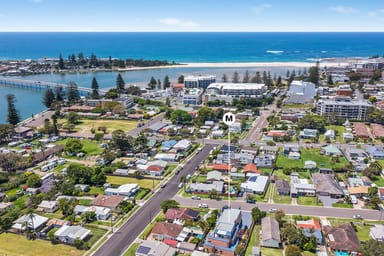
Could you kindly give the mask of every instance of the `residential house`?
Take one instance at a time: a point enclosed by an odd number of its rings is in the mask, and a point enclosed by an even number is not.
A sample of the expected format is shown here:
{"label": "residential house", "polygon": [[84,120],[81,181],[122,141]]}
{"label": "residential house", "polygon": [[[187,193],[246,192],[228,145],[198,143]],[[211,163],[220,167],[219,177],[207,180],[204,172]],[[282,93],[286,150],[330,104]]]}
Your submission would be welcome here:
{"label": "residential house", "polygon": [[269,132],[268,130],[267,136],[273,138],[273,139],[277,139],[287,137],[289,136],[287,131],[285,130],[270,130]]}
{"label": "residential house", "polygon": [[90,186],[87,184],[76,184],[74,185],[76,189],[82,192],[88,192],[90,190]]}
{"label": "residential house", "polygon": [[356,160],[364,158],[367,156],[365,152],[364,151],[364,150],[356,148],[348,148],[346,151],[347,158],[349,158],[351,160]]}
{"label": "residential house", "polygon": [[379,124],[375,124],[374,123],[370,124],[370,125],[372,132],[372,134],[375,139],[380,139],[384,138],[384,127],[381,125]]}
{"label": "residential house", "polygon": [[218,171],[211,171],[207,173],[207,182],[220,181],[222,180],[222,173]]}
{"label": "residential house", "polygon": [[22,216],[13,222],[12,229],[14,229],[18,231],[23,231],[26,229],[26,225],[27,226],[35,231],[38,231],[42,229],[48,221],[49,219],[47,218],[34,213],[32,213],[32,216],[31,216],[27,214]]}
{"label": "residential house", "polygon": [[56,237],[62,242],[70,244],[74,244],[75,240],[79,240],[83,241],[87,239],[88,237],[92,235],[91,231],[78,225],[76,226],[70,226],[64,225],[55,232],[54,235]]}
{"label": "residential house", "polygon": [[199,218],[199,212],[191,209],[189,208],[171,208],[169,209],[168,209],[164,216],[167,221],[171,223],[177,223],[175,224],[182,223],[186,220],[190,220],[197,221]]}
{"label": "residential house", "polygon": [[234,146],[222,145],[222,146],[220,150],[221,153],[227,153],[227,155],[230,151],[232,154],[232,152],[234,153],[238,151],[238,147]]}
{"label": "residential house", "polygon": [[224,210],[218,219],[216,226],[213,231],[207,234],[204,244],[204,248],[209,252],[215,252],[221,255],[226,256],[235,256],[235,249],[238,244],[242,234],[248,228],[252,225],[252,222],[246,224],[244,219],[241,210],[232,208],[224,209]]}
{"label": "residential house", "polygon": [[278,179],[278,181],[277,179],[275,183],[276,185],[277,193],[280,195],[290,195],[290,186],[288,182],[288,181],[282,179]]}
{"label": "residential house", "polygon": [[384,152],[382,148],[379,148],[375,146],[370,146],[366,148],[366,150],[368,154],[372,159],[377,160],[383,160],[384,158]]}
{"label": "residential house", "polygon": [[146,240],[142,240],[139,245],[135,253],[135,256],[155,256],[153,255],[160,256],[175,256],[176,254],[176,249],[169,246],[163,243],[158,241]]}
{"label": "residential house", "polygon": [[305,129],[302,131],[300,131],[299,136],[299,138],[304,139],[316,139],[318,135],[318,131],[315,129]]}
{"label": "residential house", "polygon": [[117,169],[114,171],[114,175],[124,176],[128,176],[130,174],[131,170],[127,169]]}
{"label": "residential house", "polygon": [[280,248],[281,242],[279,226],[279,224],[274,218],[270,217],[264,217],[261,222],[261,236],[260,240],[261,246],[266,247],[276,248]]}
{"label": "residential house", "polygon": [[354,136],[353,134],[349,132],[346,132],[342,134],[342,137],[345,142],[348,142],[353,141],[354,137]]}
{"label": "residential house", "polygon": [[257,155],[258,151],[258,149],[253,147],[242,147],[240,151],[240,153],[249,154],[255,156]]}
{"label": "residential house", "polygon": [[176,160],[178,156],[177,154],[173,153],[159,153],[154,156],[155,161],[156,160],[159,160],[167,162],[172,162],[176,161]]}
{"label": "residential house", "polygon": [[161,176],[165,170],[165,169],[167,165],[169,163],[163,160],[153,160],[155,161],[151,161],[147,162],[146,166],[147,166],[146,172],[153,176]]}
{"label": "residential house", "polygon": [[111,215],[111,209],[104,207],[94,206],[90,206],[76,205],[73,211],[76,214],[83,214],[89,212],[94,212],[97,220],[107,220]]}
{"label": "residential house", "polygon": [[273,167],[273,165],[275,161],[275,155],[277,154],[264,154],[255,157],[254,162],[258,167]]}
{"label": "residential house", "polygon": [[377,241],[379,241],[384,242],[384,225],[382,224],[377,224],[370,228],[370,234],[371,238]]}
{"label": "residential house", "polygon": [[0,202],[0,214],[6,211],[14,206],[14,203],[12,202]]}
{"label": "residential house", "polygon": [[368,194],[368,188],[370,187],[364,186],[358,186],[356,187],[349,187],[348,189],[349,195],[354,195],[359,198],[364,197],[362,196],[367,196]]}
{"label": "residential house", "polygon": [[[220,138],[224,137],[224,131],[222,130],[215,130],[211,132],[211,136],[215,138]],[[204,132],[203,132],[204,134],[206,133]]]}
{"label": "residential house", "polygon": [[214,170],[222,172],[228,172],[230,167],[228,164],[213,164],[212,166],[212,170]]}
{"label": "residential house", "polygon": [[191,141],[186,139],[183,139],[181,140],[174,145],[173,148],[174,150],[175,148],[176,152],[184,152],[190,149],[192,145]]}
{"label": "residential house", "polygon": [[384,200],[384,187],[379,187],[378,190],[378,195],[381,200]]}
{"label": "residential house", "polygon": [[268,176],[256,175],[249,177],[248,180],[240,185],[240,190],[244,192],[256,194],[264,194],[267,188],[268,184]]}
{"label": "residential house", "polygon": [[315,169],[317,167],[316,162],[310,160],[306,160],[308,161],[305,161],[304,166],[304,168],[309,169]]}
{"label": "residential house", "polygon": [[316,173],[314,174],[313,175],[313,182],[316,188],[316,191],[317,195],[324,196],[328,196],[332,198],[343,198],[344,194],[342,189],[337,181],[333,175],[320,173]]}
{"label": "residential house", "polygon": [[283,154],[286,156],[288,156],[290,152],[296,152],[300,153],[300,149],[298,144],[284,144],[283,147]]}
{"label": "residential house", "polygon": [[358,138],[367,139],[371,136],[370,135],[366,126],[365,123],[362,123],[357,122],[353,123],[353,132]]}
{"label": "residential house", "polygon": [[105,189],[105,195],[118,195],[125,196],[129,197],[132,196],[138,192],[140,188],[138,185],[139,184],[124,184],[116,188],[109,188]]}
{"label": "residential house", "polygon": [[316,94],[315,84],[310,82],[297,81],[295,80],[293,81],[292,81],[289,87],[289,89],[287,93],[288,98],[285,101],[285,103],[289,104],[293,103],[304,104],[313,102],[314,98]]}
{"label": "residential house", "polygon": [[291,188],[290,189],[291,197],[295,198],[301,196],[315,196],[316,194],[316,192],[315,185],[311,184],[310,185],[306,179],[300,179],[298,173],[292,173],[290,176],[290,184]]}
{"label": "residential house", "polygon": [[231,125],[229,125],[229,132],[232,133],[241,133],[242,131],[241,124],[240,122],[236,122]]}
{"label": "residential house", "polygon": [[42,212],[51,213],[52,213],[58,210],[58,202],[56,201],[51,201],[43,200],[38,206],[37,210]]}
{"label": "residential house", "polygon": [[215,122],[211,120],[207,120],[206,122],[205,120],[204,126],[208,126],[213,127],[215,124]]}
{"label": "residential house", "polygon": [[279,148],[276,146],[270,146],[267,145],[260,147],[260,153],[264,154],[271,155],[275,156],[278,152]]}
{"label": "residential house", "polygon": [[325,234],[328,247],[334,252],[345,252],[350,254],[355,253],[356,254],[360,252],[360,243],[356,233],[353,228],[350,224],[345,224],[338,227],[331,227],[327,226],[323,229]]}
{"label": "residential house", "polygon": [[178,224],[163,222],[157,222],[154,227],[153,227],[149,236],[149,239],[162,241],[165,239],[176,240],[176,239],[181,232],[183,228],[183,226]]}
{"label": "residential house", "polygon": [[255,164],[251,163],[250,164],[246,164],[243,168],[243,172],[246,173],[250,173],[251,175],[256,174],[260,174],[261,172],[257,167]]}
{"label": "residential house", "polygon": [[355,187],[364,186],[364,181],[359,177],[348,177],[348,183],[350,187]]}
{"label": "residential house", "polygon": [[172,149],[173,146],[177,144],[177,141],[175,140],[170,140],[168,141],[163,141],[161,145],[161,151],[170,151],[168,150]]}
{"label": "residential house", "polygon": [[328,146],[323,146],[321,150],[321,152],[327,156],[339,156],[343,154],[341,152],[336,146],[332,145],[326,145]]}
{"label": "residential house", "polygon": [[311,220],[303,221],[296,221],[296,225],[297,227],[302,229],[303,231],[304,236],[308,237],[315,236],[317,244],[322,244],[323,242],[323,238],[319,221],[315,219],[309,219]]}
{"label": "residential house", "polygon": [[301,157],[301,153],[299,152],[295,152],[291,151],[290,153],[289,151],[288,158],[288,159],[295,160],[299,160]]}
{"label": "residential house", "polygon": [[103,195],[99,194],[92,202],[92,205],[101,207],[105,207],[112,210],[113,211],[117,209],[120,204],[125,198],[124,196],[117,195],[113,195],[107,196],[109,195]]}
{"label": "residential house", "polygon": [[189,191],[192,193],[208,193],[213,190],[215,190],[220,194],[224,192],[224,182],[222,181],[214,181],[210,184],[202,183],[194,183],[190,184]]}
{"label": "residential house", "polygon": [[336,137],[335,132],[336,131],[329,129],[331,130],[327,130],[324,134],[325,139],[328,140],[335,140]]}

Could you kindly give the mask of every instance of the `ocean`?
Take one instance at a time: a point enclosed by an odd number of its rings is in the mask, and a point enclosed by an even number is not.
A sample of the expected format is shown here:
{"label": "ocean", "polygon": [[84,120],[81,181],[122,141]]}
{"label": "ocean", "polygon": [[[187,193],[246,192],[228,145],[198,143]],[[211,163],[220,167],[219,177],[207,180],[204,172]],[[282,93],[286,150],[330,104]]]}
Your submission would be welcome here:
{"label": "ocean", "polygon": [[[173,61],[182,63],[195,62],[303,62],[318,59],[341,57],[366,57],[384,54],[384,33],[0,33],[0,59],[38,59],[43,57],[56,58],[61,54],[65,57],[73,53],[77,55],[81,51],[86,57],[93,53],[100,58],[116,58],[155,59]],[[247,69],[253,72],[265,69],[247,68],[170,68],[164,69],[134,71],[124,72],[123,76],[126,83],[142,85],[147,83],[151,76],[161,80],[167,75],[174,80],[181,74],[216,74],[219,79],[224,72],[230,77],[234,71],[243,72]],[[6,107],[5,94],[13,92],[18,100],[16,104],[22,118],[26,118],[44,109],[42,102],[42,92],[28,91],[17,89],[0,87],[0,123],[4,123],[6,119]],[[49,74],[23,77],[26,79],[67,83],[72,80],[80,86],[90,87],[92,77],[96,76],[101,88],[107,88],[115,86],[116,72],[100,72],[96,73],[59,75],[55,74]],[[268,68],[272,74],[285,74],[286,69],[280,68]]]}

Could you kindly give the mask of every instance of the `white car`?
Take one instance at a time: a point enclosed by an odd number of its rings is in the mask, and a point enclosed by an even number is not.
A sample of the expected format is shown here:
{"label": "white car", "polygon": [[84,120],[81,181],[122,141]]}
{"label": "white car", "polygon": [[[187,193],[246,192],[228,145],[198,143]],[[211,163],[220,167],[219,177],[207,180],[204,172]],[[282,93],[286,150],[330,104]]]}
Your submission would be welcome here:
{"label": "white car", "polygon": [[193,195],[191,198],[191,199],[196,200],[200,200],[201,198],[199,196]]}
{"label": "white car", "polygon": [[208,205],[205,203],[201,203],[197,205],[199,206],[197,207],[202,208],[208,208]]}
{"label": "white car", "polygon": [[268,212],[273,213],[274,213],[278,210],[274,208],[272,208],[268,210]]}

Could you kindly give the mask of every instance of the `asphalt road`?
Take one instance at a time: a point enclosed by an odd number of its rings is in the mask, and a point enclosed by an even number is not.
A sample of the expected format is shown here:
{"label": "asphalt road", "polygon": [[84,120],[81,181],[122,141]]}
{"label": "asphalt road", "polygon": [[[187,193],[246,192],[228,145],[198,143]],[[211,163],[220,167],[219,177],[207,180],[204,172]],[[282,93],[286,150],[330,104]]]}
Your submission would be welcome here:
{"label": "asphalt road", "polygon": [[135,137],[138,136],[141,131],[147,128],[151,125],[155,123],[160,122],[162,121],[165,113],[162,113],[152,119],[144,123],[146,124],[140,127],[137,127],[128,132],[128,135]]}
{"label": "asphalt road", "polygon": [[[298,205],[278,204],[260,203],[252,204],[246,203],[243,201],[231,201],[231,208],[240,208],[249,211],[256,206],[260,208],[261,210],[266,211],[270,209],[282,209],[287,214],[303,215],[316,216],[335,217],[342,218],[351,218],[355,215],[360,214],[364,219],[373,220],[383,220],[384,213],[377,210],[358,209],[340,208],[328,208],[317,206],[306,206]],[[220,208],[227,205],[227,200],[219,200],[221,201],[207,199],[195,200],[190,198],[186,198],[175,196],[174,199],[184,206],[189,207],[198,207],[198,203],[207,203],[209,208]]]}
{"label": "asphalt road", "polygon": [[180,182],[180,177],[183,175],[193,174],[195,168],[199,166],[200,162],[206,159],[209,155],[210,150],[215,146],[213,145],[207,145],[202,148],[202,150],[193,157],[189,162],[185,164],[183,168],[178,175],[175,175],[168,181],[166,186],[155,193],[152,198],[148,201],[103,244],[93,255],[98,256],[117,256],[122,254],[136,239],[140,234],[156,215],[160,210],[160,203],[165,200],[173,198],[178,191],[178,185]]}

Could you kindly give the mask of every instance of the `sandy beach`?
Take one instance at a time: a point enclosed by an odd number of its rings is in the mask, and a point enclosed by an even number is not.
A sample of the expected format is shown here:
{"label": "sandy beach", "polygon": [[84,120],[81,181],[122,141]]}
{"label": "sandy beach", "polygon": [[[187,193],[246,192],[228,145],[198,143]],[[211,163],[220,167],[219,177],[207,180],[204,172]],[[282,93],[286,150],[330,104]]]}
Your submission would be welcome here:
{"label": "sandy beach", "polygon": [[[159,66],[153,67],[133,67],[121,69],[118,69],[118,71],[144,70],[156,69],[169,68],[241,68],[264,67],[279,67],[302,68],[307,68],[315,65],[315,62],[219,62],[217,63],[181,63],[178,65]],[[344,60],[324,61],[320,61],[320,67],[344,67],[349,65],[348,60],[342,59]]]}

